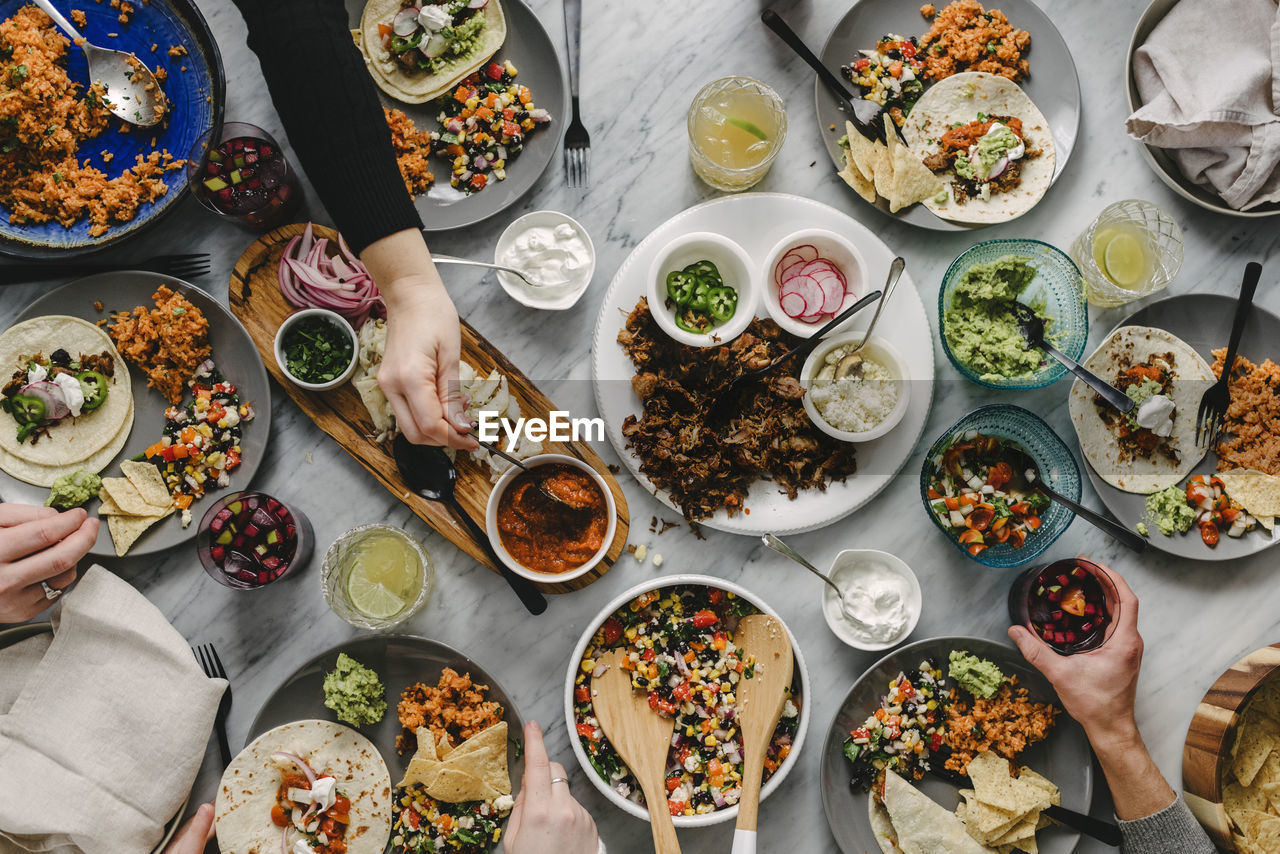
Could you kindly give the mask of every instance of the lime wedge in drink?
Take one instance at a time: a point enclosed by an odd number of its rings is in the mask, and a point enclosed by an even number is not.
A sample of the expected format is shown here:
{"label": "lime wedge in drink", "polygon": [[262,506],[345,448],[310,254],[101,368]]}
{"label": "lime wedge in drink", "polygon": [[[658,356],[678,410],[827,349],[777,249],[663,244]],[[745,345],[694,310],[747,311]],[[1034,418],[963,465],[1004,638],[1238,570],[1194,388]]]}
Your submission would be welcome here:
{"label": "lime wedge in drink", "polygon": [[1104,271],[1111,280],[1121,287],[1131,289],[1140,285],[1147,275],[1147,267],[1146,256],[1142,242],[1133,234],[1126,232],[1117,232],[1107,243],[1103,251]]}
{"label": "lime wedge in drink", "polygon": [[364,569],[364,563],[359,563],[351,569],[347,584],[347,595],[352,606],[370,619],[387,619],[399,613],[405,606],[405,601],[390,590],[380,582],[372,580]]}
{"label": "lime wedge in drink", "polygon": [[725,119],[725,122],[740,129],[762,141],[768,141],[768,137],[765,132],[753,123],[747,120],[735,117],[729,117]]}

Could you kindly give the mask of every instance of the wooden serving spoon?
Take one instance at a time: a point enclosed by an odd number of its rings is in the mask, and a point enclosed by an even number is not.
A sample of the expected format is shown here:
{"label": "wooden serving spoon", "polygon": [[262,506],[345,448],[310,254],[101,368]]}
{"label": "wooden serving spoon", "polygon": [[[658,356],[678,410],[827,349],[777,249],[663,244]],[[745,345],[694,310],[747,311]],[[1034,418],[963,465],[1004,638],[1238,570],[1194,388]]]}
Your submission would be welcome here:
{"label": "wooden serving spoon", "polygon": [[781,717],[786,701],[786,691],[792,683],[794,661],[789,634],[779,619],[769,615],[757,614],[744,617],[739,624],[733,643],[747,656],[755,656],[754,672],[751,678],[741,680],[737,685],[738,705],[737,719],[742,736],[744,761],[742,788],[732,850],[732,854],[754,854],[756,850],[756,833],[764,763],[772,735]]}
{"label": "wooden serving spoon", "polygon": [[675,724],[674,719],[662,716],[650,708],[646,694],[634,690],[628,672],[620,666],[625,654],[620,650],[615,650],[597,658],[597,670],[602,666],[607,669],[591,680],[591,698],[596,717],[605,736],[639,782],[648,806],[651,827],[656,854],[680,854],[680,848],[671,815],[666,807],[665,768]]}

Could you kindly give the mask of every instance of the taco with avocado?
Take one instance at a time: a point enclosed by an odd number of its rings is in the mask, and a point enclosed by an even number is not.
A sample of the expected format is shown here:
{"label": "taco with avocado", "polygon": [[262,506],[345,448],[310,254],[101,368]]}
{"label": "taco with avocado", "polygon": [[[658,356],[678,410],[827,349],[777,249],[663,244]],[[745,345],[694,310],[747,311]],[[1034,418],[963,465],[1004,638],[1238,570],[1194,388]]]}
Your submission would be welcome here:
{"label": "taco with avocado", "polygon": [[1188,344],[1163,329],[1141,326],[1123,326],[1115,330],[1084,363],[1085,368],[1130,396],[1136,404],[1128,414],[1111,407],[1077,378],[1069,396],[1069,409],[1085,458],[1103,480],[1122,491],[1148,495],[1179,483],[1195,468],[1206,453],[1195,444],[1195,420],[1201,395],[1216,380],[1207,362]]}
{"label": "taco with avocado", "polygon": [[313,854],[382,854],[388,842],[391,822],[391,781],[386,763],[370,740],[346,726],[323,720],[299,720],[264,732],[236,756],[223,773],[215,802],[218,847],[223,854],[265,854],[276,851],[295,851],[299,844]]}
{"label": "taco with avocado", "polygon": [[939,217],[957,222],[990,223],[1011,220],[1033,208],[1052,183],[1056,162],[1054,140],[1043,114],[1019,86],[1004,78],[990,73],[968,72],[951,76],[931,87],[918,101],[901,129],[910,150],[946,183],[945,190],[923,201]]}
{"label": "taco with avocado", "polygon": [[375,82],[389,95],[407,103],[424,103],[449,92],[456,83],[482,67],[502,45],[506,36],[506,21],[499,0],[370,0],[364,8],[357,42],[365,56]]}
{"label": "taco with avocado", "polygon": [[19,479],[40,486],[51,486],[59,476],[82,470],[95,474],[103,469],[119,451],[128,436],[133,420],[132,390],[128,368],[105,332],[93,324],[71,316],[49,315],[20,322],[0,335],[0,460],[0,469]]}

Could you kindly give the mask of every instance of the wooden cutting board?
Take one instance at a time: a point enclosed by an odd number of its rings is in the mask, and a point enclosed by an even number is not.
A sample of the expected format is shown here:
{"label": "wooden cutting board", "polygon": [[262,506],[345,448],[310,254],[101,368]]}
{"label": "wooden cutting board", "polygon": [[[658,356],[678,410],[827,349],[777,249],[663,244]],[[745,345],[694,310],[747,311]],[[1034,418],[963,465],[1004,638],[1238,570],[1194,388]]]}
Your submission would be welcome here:
{"label": "wooden cutting board", "polygon": [[[302,390],[287,379],[274,358],[274,336],[281,322],[296,309],[283,298],[278,286],[278,264],[286,242],[304,231],[305,224],[292,224],[272,230],[251,245],[237,261],[228,287],[231,310],[248,331],[269,373],[306,414],[428,525],[483,565],[493,568],[484,552],[444,506],[410,493],[400,476],[391,453],[372,438],[377,433],[357,392],[349,383],[324,393]],[[496,368],[507,379],[510,391],[518,399],[523,417],[547,417],[554,404],[505,356],[464,321],[461,325],[462,358],[484,375]],[[588,463],[606,479],[617,506],[616,534],[605,559],[591,572],[571,582],[539,584],[546,593],[566,592],[586,586],[609,570],[624,550],[630,528],[627,502],[615,478],[588,443],[543,442],[544,452],[572,455]],[[457,460],[459,474],[456,495],[467,512],[484,527],[485,510],[492,486],[486,466],[461,453]],[[336,240],[336,231],[315,225],[315,236]]]}

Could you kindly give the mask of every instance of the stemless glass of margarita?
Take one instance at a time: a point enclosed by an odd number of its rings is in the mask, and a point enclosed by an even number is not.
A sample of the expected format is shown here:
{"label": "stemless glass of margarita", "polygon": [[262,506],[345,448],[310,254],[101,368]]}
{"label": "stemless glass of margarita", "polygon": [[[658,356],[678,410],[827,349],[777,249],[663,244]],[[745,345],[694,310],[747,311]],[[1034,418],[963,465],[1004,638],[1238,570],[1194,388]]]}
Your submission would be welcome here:
{"label": "stemless glass of margarita", "polygon": [[1072,245],[1069,253],[1083,274],[1088,302],[1101,307],[1115,307],[1138,299],[1166,287],[1180,269],[1183,258],[1182,234],[1178,224],[1156,204],[1141,200],[1125,200],[1109,205]]}
{"label": "stemless glass of margarita", "polygon": [[352,625],[372,629],[388,628],[406,620],[421,608],[429,598],[434,584],[434,569],[430,557],[418,541],[399,528],[381,524],[368,524],[350,530],[336,540],[326,554],[322,569],[322,589],[326,601],[337,615]]}
{"label": "stemless glass of margarita", "polygon": [[694,98],[688,113],[689,150],[692,167],[700,178],[714,188],[731,192],[749,189],[763,179],[782,146],[786,131],[786,115],[783,102],[776,92],[764,83],[748,77],[734,76],[713,81],[702,88]]}

